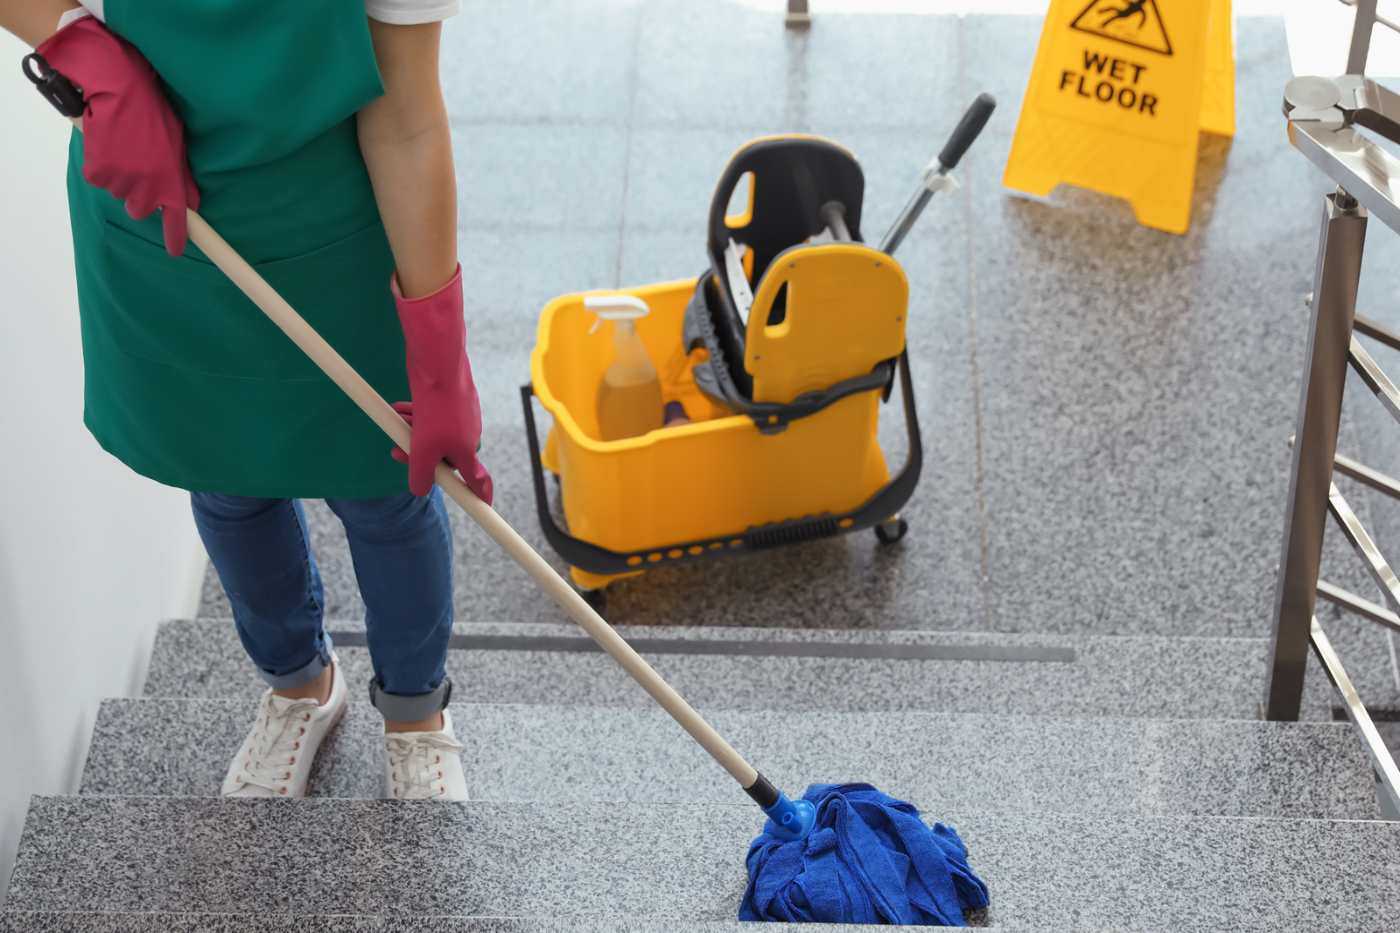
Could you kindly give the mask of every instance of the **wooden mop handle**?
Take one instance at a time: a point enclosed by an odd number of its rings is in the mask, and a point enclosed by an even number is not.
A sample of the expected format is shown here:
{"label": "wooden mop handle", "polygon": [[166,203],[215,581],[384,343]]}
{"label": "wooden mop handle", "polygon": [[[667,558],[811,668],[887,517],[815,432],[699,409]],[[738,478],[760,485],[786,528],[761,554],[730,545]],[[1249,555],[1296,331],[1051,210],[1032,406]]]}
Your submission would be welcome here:
{"label": "wooden mop handle", "polygon": [[[760,777],[757,771],[664,680],[499,514],[475,495],[445,461],[436,467],[435,481],[460,507],[564,609],[581,628],[626,670],[745,790],[753,787]],[[207,257],[404,451],[410,451],[411,429],[406,422],[228,243],[193,210],[187,210],[189,235]]]}

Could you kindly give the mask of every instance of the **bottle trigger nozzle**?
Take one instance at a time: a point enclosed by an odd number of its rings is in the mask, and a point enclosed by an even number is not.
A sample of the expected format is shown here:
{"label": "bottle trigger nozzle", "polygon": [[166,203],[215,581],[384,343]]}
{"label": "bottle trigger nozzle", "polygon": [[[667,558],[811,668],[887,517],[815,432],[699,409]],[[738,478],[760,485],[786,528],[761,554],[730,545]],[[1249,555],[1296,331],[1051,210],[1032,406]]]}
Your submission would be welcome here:
{"label": "bottle trigger nozzle", "polygon": [[650,314],[650,308],[642,299],[627,295],[598,295],[586,297],[584,301],[585,308],[595,314],[596,318],[589,331],[590,335],[596,332],[604,320],[617,321],[634,321]]}

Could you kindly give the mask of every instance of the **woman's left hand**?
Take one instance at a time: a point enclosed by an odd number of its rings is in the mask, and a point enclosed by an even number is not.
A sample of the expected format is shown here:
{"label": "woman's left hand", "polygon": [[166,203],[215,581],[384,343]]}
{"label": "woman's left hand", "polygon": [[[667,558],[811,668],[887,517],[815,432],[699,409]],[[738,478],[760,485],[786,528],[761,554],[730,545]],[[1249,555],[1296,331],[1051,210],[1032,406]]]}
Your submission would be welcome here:
{"label": "woman's left hand", "polygon": [[404,298],[396,277],[392,284],[405,341],[407,366],[412,402],[398,402],[394,407],[413,428],[410,454],[395,447],[391,455],[409,466],[409,486],[414,495],[425,495],[432,489],[434,471],[440,461],[448,461],[478,497],[489,505],[493,499],[492,478],[476,457],[482,429],[480,405],[467,354],[461,270],[459,266],[451,281],[430,295],[416,299]]}

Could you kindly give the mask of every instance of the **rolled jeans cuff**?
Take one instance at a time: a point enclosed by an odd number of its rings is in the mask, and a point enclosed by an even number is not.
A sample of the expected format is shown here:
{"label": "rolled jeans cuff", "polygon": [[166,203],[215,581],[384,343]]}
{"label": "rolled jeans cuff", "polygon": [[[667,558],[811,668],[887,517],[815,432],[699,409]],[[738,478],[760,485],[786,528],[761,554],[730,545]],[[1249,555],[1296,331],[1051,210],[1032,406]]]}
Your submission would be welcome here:
{"label": "rolled jeans cuff", "polygon": [[385,720],[395,722],[412,722],[428,718],[444,710],[450,701],[452,690],[452,681],[448,677],[435,689],[425,694],[413,695],[389,694],[382,689],[377,679],[372,677],[369,684],[370,703],[379,711]]}
{"label": "rolled jeans cuff", "polygon": [[259,669],[259,675],[272,689],[294,689],[305,685],[317,679],[331,664],[333,646],[330,634],[327,632],[322,634],[318,642],[317,654],[303,666],[293,671],[282,674],[275,674]]}

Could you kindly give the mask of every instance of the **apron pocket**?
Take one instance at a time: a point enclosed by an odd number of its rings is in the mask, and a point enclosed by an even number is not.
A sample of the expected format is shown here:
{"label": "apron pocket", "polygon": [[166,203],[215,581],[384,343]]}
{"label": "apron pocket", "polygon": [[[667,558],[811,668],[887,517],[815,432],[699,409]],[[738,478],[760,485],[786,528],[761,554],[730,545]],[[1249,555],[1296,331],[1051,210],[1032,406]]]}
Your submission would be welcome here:
{"label": "apron pocket", "polygon": [[[286,336],[213,265],[203,259],[169,257],[162,247],[109,221],[103,224],[101,248],[92,252],[97,259],[96,287],[104,292],[100,301],[88,303],[101,311],[88,325],[106,334],[112,345],[127,355],[194,373],[282,382],[323,381],[325,377]],[[320,335],[352,362],[390,353],[402,361],[402,341],[389,284],[394,264],[382,225],[377,222],[352,235],[303,255],[259,264],[253,267]]]}

